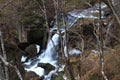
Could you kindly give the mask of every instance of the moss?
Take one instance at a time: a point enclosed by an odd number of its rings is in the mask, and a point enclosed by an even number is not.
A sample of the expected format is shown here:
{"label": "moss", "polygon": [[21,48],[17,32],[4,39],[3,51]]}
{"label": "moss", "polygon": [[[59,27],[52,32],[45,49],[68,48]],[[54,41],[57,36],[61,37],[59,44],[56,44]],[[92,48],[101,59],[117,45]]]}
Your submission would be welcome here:
{"label": "moss", "polygon": [[101,80],[101,76],[100,76],[96,74],[92,75],[89,75],[89,79],[87,80]]}
{"label": "moss", "polygon": [[16,35],[18,35],[18,31],[16,29],[12,29],[14,30],[11,30],[11,34]]}

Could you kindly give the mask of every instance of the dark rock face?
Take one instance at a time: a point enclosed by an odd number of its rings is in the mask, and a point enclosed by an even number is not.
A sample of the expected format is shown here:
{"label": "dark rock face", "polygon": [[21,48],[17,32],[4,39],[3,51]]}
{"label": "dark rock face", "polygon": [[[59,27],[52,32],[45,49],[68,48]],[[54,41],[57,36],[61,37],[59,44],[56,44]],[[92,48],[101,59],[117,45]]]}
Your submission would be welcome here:
{"label": "dark rock face", "polygon": [[27,35],[28,42],[32,44],[37,44],[41,46],[41,50],[46,48],[47,36],[48,35],[46,30],[42,29],[37,29],[35,30],[30,30]]}
{"label": "dark rock face", "polygon": [[25,52],[25,54],[23,55],[27,56],[32,57],[32,56],[37,54],[37,50],[35,45],[39,45],[40,46],[40,50],[38,54],[42,53],[41,52],[41,50],[45,49],[47,44],[47,34],[46,30],[42,29],[37,29],[33,30],[30,30],[27,35],[27,38],[28,42],[23,42],[18,44],[18,46],[21,50]]}

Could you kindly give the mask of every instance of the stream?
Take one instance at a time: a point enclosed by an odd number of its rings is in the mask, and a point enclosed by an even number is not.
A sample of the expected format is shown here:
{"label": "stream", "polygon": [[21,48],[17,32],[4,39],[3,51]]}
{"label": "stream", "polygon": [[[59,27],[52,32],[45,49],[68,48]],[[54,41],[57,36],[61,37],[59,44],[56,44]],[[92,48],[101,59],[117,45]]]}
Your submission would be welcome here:
{"label": "stream", "polygon": [[[58,54],[57,49],[59,46],[59,38],[60,38],[58,29],[56,25],[54,25],[54,27],[50,29],[51,34],[54,30],[57,30],[57,33],[52,34],[54,35],[49,35],[50,38],[51,36],[51,40],[49,37],[48,43],[47,41],[47,46],[46,50],[41,53],[41,55],[40,55],[34,59],[29,59],[28,62],[23,63],[24,67],[26,71],[32,71],[36,73],[36,74],[40,76],[44,76],[44,80],[51,80],[51,76],[54,74],[58,74],[56,73],[60,70],[61,72],[61,70],[65,71],[64,70],[65,65],[60,65],[63,67],[59,68],[58,62],[57,64],[58,58],[59,57]],[[73,26],[77,20],[83,18],[87,19],[94,20],[99,18],[99,16],[95,14],[99,14],[99,8],[98,6],[100,5],[96,4],[96,5],[90,8],[83,10],[74,10],[70,12],[68,12],[66,18],[65,18],[67,30],[72,27],[73,27]],[[70,56],[71,55],[75,54],[79,54],[82,52],[79,50],[73,49],[69,51]],[[107,7],[108,6],[103,3],[101,3],[102,13],[102,18],[105,18],[104,13],[104,9],[107,8]],[[41,67],[41,65],[42,63],[42,66],[46,64],[47,65],[48,65],[52,66],[52,70],[51,68],[50,71],[46,73],[46,69],[43,67]],[[23,62],[27,59],[25,58],[27,57],[23,56],[22,55],[21,62]],[[63,26],[62,27],[61,25],[60,29],[63,33],[65,30]],[[40,46],[36,46],[38,53],[40,49]],[[63,75],[64,80],[67,80],[67,77]],[[39,64],[40,66],[38,66]]]}

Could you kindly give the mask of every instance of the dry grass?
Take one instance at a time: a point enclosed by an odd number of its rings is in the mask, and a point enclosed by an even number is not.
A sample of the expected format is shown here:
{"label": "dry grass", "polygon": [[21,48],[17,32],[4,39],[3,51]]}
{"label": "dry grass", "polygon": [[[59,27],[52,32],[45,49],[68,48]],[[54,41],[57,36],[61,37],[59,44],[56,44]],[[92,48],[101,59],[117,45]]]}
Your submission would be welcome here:
{"label": "dry grass", "polygon": [[[81,80],[102,80],[102,76],[100,71],[99,62],[99,56],[97,54],[91,53],[90,52],[89,56],[85,57],[84,56],[80,62],[79,59],[80,58],[72,57],[71,57],[70,61],[72,65],[74,73],[74,75],[76,78],[76,80],[80,80],[78,78],[78,73],[80,76]],[[109,80],[120,80],[120,54],[119,56],[120,52],[120,49],[117,50],[113,51],[115,52],[109,52],[105,53],[104,57],[105,59],[105,66],[104,71],[105,69],[105,74],[106,74]],[[80,65],[80,67],[78,67],[78,62]],[[78,69],[79,68],[81,69]]]}

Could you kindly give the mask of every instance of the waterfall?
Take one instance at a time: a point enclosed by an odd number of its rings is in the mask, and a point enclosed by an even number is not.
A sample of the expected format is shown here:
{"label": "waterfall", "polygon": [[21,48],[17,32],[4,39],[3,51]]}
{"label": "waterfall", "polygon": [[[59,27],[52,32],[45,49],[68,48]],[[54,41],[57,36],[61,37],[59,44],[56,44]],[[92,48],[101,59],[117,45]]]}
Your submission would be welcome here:
{"label": "waterfall", "polygon": [[[49,35],[47,46],[46,50],[37,57],[32,60],[28,60],[28,62],[23,63],[24,66],[26,71],[32,71],[36,73],[36,74],[40,76],[44,76],[44,80],[51,80],[51,76],[58,70],[57,59],[59,57],[57,52],[56,50],[59,45],[59,37],[60,37],[58,33],[53,34],[53,36],[51,36],[51,34],[54,30],[58,30],[56,26],[55,24],[53,28],[52,27],[50,31],[51,33]],[[80,10],[68,12],[66,18],[65,17],[66,25],[67,29],[68,29],[73,26],[78,19],[83,18],[87,18],[88,20],[88,18],[93,20],[94,19],[99,18],[100,17],[93,15],[97,13],[99,14],[98,6],[96,10],[95,8],[99,5],[97,3],[93,8],[89,8],[84,10]],[[45,74],[45,69],[37,65],[40,63],[48,63],[55,67],[55,69],[51,71],[47,74]],[[82,53],[78,50],[74,49],[69,51],[70,55]],[[22,56],[21,63],[22,61],[24,62],[26,58],[25,56]],[[60,31],[64,32],[64,27],[61,26],[59,30],[62,30]],[[106,8],[106,5],[104,4],[101,5],[103,10],[103,8]],[[40,48],[39,46],[36,46],[37,50],[38,53]],[[67,77],[63,76],[65,80],[67,79],[65,78]],[[64,50],[66,49],[65,47]]]}
{"label": "waterfall", "polygon": [[[55,73],[57,69],[57,64],[56,66],[57,61],[57,57],[58,57],[56,50],[57,45],[58,47],[59,39],[59,35],[58,34],[54,34],[51,39],[48,40],[48,42],[46,50],[39,56],[35,59],[33,60],[29,60],[29,61],[24,63],[25,69],[25,70],[30,71],[32,71],[36,73],[37,75],[41,76],[45,75],[44,76],[46,78],[43,80],[50,80],[53,73]],[[45,74],[45,70],[43,68],[39,67],[38,66],[39,63],[48,63],[54,66],[55,68],[55,70],[50,71],[48,75],[46,75],[43,74]],[[27,58],[23,56],[22,58],[23,62],[25,58],[26,59]],[[38,46],[35,47],[40,48]]]}
{"label": "waterfall", "polygon": [[[57,56],[56,50],[55,52],[56,48],[57,45],[58,47],[59,35],[58,34],[54,34],[51,40],[48,41],[47,47],[45,51],[46,52],[44,52],[39,56],[40,62],[47,63],[49,63],[55,66],[54,58],[55,60]],[[46,54],[47,54],[47,55],[46,56]],[[55,56],[54,57],[54,55],[55,55]]]}

